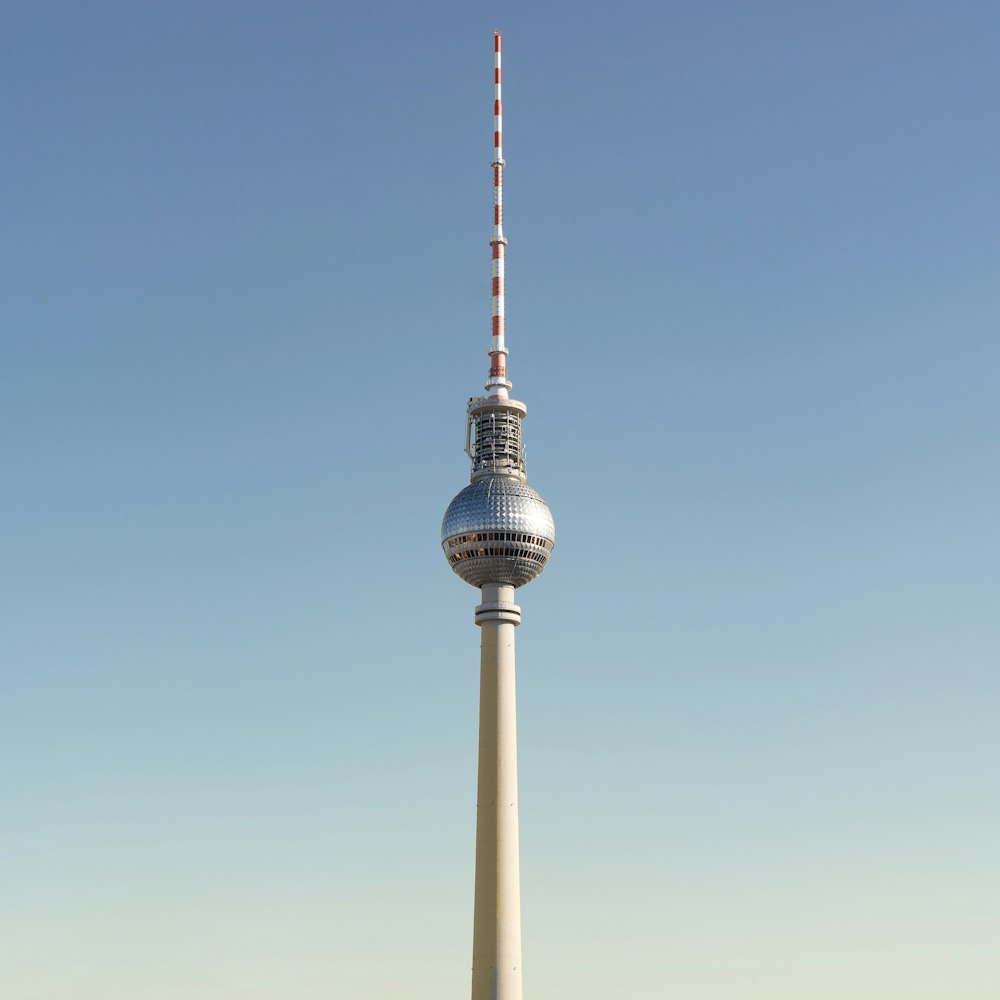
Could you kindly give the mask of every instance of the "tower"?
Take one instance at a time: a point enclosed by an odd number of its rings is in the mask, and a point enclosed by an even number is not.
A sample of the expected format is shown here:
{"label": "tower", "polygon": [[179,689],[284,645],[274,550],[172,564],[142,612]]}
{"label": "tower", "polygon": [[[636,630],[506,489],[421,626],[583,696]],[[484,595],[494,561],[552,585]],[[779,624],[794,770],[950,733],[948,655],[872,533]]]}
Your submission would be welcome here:
{"label": "tower", "polygon": [[489,377],[485,385],[486,395],[468,400],[466,450],[472,462],[471,481],[451,502],[442,522],[442,547],[452,569],[465,581],[481,590],[482,602],[475,608],[475,621],[481,630],[480,706],[472,1000],[522,1000],[515,686],[515,627],[520,624],[520,607],[514,603],[514,590],[541,574],[556,541],[552,514],[542,497],[527,485],[522,434],[526,405],[509,397],[504,315],[504,271],[506,242],[502,222],[502,180],[501,34],[495,33],[494,157],[492,162],[494,198],[493,229],[490,242],[492,263],[492,322]]}

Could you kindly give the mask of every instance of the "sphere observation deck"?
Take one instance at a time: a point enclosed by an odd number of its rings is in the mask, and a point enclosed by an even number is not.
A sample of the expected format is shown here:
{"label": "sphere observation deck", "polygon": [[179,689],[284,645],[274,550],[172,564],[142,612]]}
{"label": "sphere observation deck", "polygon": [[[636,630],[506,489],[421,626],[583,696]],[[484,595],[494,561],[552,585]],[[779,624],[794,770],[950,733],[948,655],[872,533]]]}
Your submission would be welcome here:
{"label": "sphere observation deck", "polygon": [[542,573],[555,544],[554,520],[548,506],[539,494],[516,477],[509,475],[492,475],[476,479],[453,499],[444,516],[441,535],[444,553],[453,570],[470,585],[498,584],[520,587]]}

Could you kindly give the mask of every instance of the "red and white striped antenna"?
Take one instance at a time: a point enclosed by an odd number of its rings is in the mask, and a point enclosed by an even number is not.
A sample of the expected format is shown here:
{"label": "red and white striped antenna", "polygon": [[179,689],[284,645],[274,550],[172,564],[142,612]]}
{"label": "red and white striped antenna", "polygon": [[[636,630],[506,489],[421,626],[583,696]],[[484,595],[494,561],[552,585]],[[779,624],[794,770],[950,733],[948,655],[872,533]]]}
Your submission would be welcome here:
{"label": "red and white striped antenna", "polygon": [[508,351],[505,343],[504,254],[507,241],[503,234],[502,220],[503,204],[502,193],[504,160],[502,153],[501,51],[501,34],[498,30],[494,36],[495,73],[494,132],[494,156],[492,161],[494,198],[493,230],[490,242],[491,250],[492,301],[491,306],[492,339],[490,353],[490,376],[485,386],[489,399],[507,399],[511,385],[507,377],[506,358]]}

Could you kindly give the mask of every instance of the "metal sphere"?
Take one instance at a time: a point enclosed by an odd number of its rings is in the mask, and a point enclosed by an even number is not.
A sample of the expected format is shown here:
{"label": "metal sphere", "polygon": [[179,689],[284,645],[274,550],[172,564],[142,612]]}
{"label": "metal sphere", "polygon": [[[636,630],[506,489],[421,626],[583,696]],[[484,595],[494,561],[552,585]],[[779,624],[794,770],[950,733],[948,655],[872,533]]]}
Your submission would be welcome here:
{"label": "metal sphere", "polygon": [[516,478],[509,476],[493,476],[477,479],[459,493],[447,508],[442,525],[442,547],[451,567],[464,580],[477,588],[487,584],[500,584],[518,587],[529,582],[541,573],[549,558],[555,542],[554,522],[548,506],[539,494]]}

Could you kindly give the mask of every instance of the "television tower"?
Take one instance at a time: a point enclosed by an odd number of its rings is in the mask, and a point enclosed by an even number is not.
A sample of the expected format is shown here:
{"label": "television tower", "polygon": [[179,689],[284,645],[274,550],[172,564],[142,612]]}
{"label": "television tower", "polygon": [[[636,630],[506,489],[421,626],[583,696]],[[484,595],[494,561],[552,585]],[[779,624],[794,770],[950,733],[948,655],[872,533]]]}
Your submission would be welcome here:
{"label": "television tower", "polygon": [[467,406],[466,451],[472,461],[471,482],[450,503],[442,524],[442,547],[452,569],[465,581],[481,590],[482,601],[475,609],[475,622],[481,629],[480,710],[472,1000],[522,1000],[522,988],[515,687],[515,627],[520,624],[520,607],[514,603],[514,590],[539,576],[548,561],[555,542],[554,522],[548,506],[538,493],[527,486],[521,423],[526,413],[525,405],[509,397],[504,316],[504,270],[506,241],[502,224],[502,177],[501,34],[495,33],[495,72],[492,261],[492,334],[486,396],[472,397]]}

